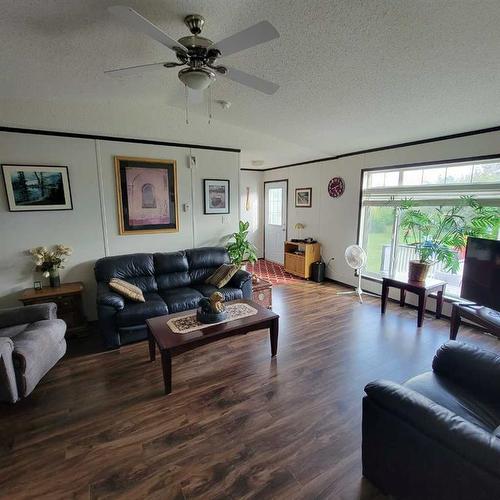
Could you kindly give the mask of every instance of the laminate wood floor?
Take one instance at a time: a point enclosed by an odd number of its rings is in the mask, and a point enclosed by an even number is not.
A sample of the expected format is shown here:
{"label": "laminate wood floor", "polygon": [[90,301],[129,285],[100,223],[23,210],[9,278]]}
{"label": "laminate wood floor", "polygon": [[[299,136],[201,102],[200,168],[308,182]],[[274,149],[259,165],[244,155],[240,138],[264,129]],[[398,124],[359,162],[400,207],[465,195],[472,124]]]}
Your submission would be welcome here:
{"label": "laminate wood floor", "polygon": [[[384,498],[361,475],[361,404],[364,384],[379,377],[400,381],[430,369],[433,353],[448,338],[449,322],[426,315],[423,329],[416,328],[416,310],[389,303],[387,315],[381,317],[377,298],[368,298],[362,306],[352,297],[334,295],[339,286],[331,284],[300,283],[274,287],[273,309],[281,315],[278,356],[271,360],[268,332],[255,332],[204,346],[173,358],[173,394],[164,397],[160,361],[149,363],[146,341],[111,352],[73,354],[60,362],[27,399],[13,406],[0,406],[0,498],[30,498],[114,498],[201,499],[224,498],[376,499]],[[462,328],[458,338],[500,352],[500,342],[471,328]]]}

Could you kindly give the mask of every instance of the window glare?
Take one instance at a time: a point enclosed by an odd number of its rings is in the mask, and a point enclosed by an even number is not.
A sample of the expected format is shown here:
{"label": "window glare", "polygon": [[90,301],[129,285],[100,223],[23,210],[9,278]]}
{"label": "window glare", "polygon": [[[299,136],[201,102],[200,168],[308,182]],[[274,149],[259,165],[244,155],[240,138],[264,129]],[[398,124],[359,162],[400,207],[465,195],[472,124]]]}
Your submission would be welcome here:
{"label": "window glare", "polygon": [[397,186],[399,183],[399,172],[397,171],[393,171],[385,173],[385,186]]}
{"label": "window glare", "polygon": [[413,170],[408,169],[403,171],[403,185],[420,185],[422,182],[422,169],[414,170]]}
{"label": "window glare", "polygon": [[455,183],[470,183],[472,175],[472,165],[465,165],[461,166],[455,166],[447,168],[446,177],[446,184]]}
{"label": "window glare", "polygon": [[374,173],[370,175],[370,187],[380,187],[384,186],[384,172],[380,172],[378,173]]}
{"label": "window glare", "polygon": [[473,178],[473,182],[481,182],[479,183],[488,182],[500,182],[500,163],[495,163],[491,164],[478,164],[474,165]]}
{"label": "window glare", "polygon": [[423,172],[423,184],[444,184],[446,177],[446,168],[433,168],[431,169],[425,169]]}

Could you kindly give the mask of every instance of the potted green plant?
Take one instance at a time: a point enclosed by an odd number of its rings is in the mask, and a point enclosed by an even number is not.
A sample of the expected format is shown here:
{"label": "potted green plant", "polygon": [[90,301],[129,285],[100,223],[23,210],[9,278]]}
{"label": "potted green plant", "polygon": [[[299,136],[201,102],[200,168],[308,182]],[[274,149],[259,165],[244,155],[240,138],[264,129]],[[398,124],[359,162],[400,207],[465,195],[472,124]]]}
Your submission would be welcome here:
{"label": "potted green plant", "polygon": [[245,260],[251,263],[253,263],[257,261],[256,249],[254,245],[247,240],[249,226],[249,222],[239,221],[239,231],[234,233],[231,237],[233,241],[228,242],[227,249],[231,262],[236,265],[243,268]]}
{"label": "potted green plant", "polygon": [[438,207],[426,210],[417,206],[413,200],[404,200],[399,207],[401,211],[400,226],[405,243],[415,247],[419,260],[412,260],[409,264],[409,281],[425,281],[429,269],[434,263],[439,262],[444,263],[444,270],[456,274],[460,266],[457,251],[465,248],[468,237],[496,237],[495,231],[498,232],[500,221],[498,208],[481,205],[478,201],[469,196],[462,196],[460,202],[452,206]]}

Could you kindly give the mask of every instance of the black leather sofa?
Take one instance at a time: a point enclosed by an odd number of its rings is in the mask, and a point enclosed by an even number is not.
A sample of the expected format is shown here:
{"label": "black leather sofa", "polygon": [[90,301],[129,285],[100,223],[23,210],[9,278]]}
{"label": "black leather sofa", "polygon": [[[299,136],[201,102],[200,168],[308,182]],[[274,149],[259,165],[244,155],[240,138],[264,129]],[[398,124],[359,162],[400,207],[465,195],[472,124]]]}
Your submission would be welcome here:
{"label": "black leather sofa", "polygon": [[442,346],[435,355],[431,371],[410,379],[402,385],[382,380],[371,382],[365,388],[366,396],[363,401],[362,446],[363,475],[385,493],[401,499],[451,499],[476,500],[500,498],[500,356],[459,342],[450,341]]}
{"label": "black leather sofa", "polygon": [[[214,291],[220,291],[226,300],[233,300],[243,298],[251,298],[252,293],[251,274],[240,269],[227,285],[221,289],[205,284],[205,280],[221,265],[230,261],[225,249],[221,247],[207,247],[169,253],[140,253],[102,258],[96,261],[94,270],[97,283],[97,303],[99,327],[106,346],[112,348],[147,337],[146,319],[157,316],[196,308],[201,297],[209,297]],[[130,301],[109,289],[108,282],[114,277],[122,279],[140,288],[146,300],[144,303]]]}

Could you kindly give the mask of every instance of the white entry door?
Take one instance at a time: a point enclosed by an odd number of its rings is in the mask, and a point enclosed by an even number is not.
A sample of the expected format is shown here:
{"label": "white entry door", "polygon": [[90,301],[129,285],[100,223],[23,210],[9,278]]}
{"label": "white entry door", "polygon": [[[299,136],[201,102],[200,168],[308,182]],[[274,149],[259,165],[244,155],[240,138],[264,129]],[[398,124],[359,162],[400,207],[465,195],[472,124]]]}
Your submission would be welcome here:
{"label": "white entry door", "polygon": [[265,183],[265,257],[264,259],[284,265],[284,243],[286,239],[287,209],[287,192],[288,188],[287,181],[276,181]]}

